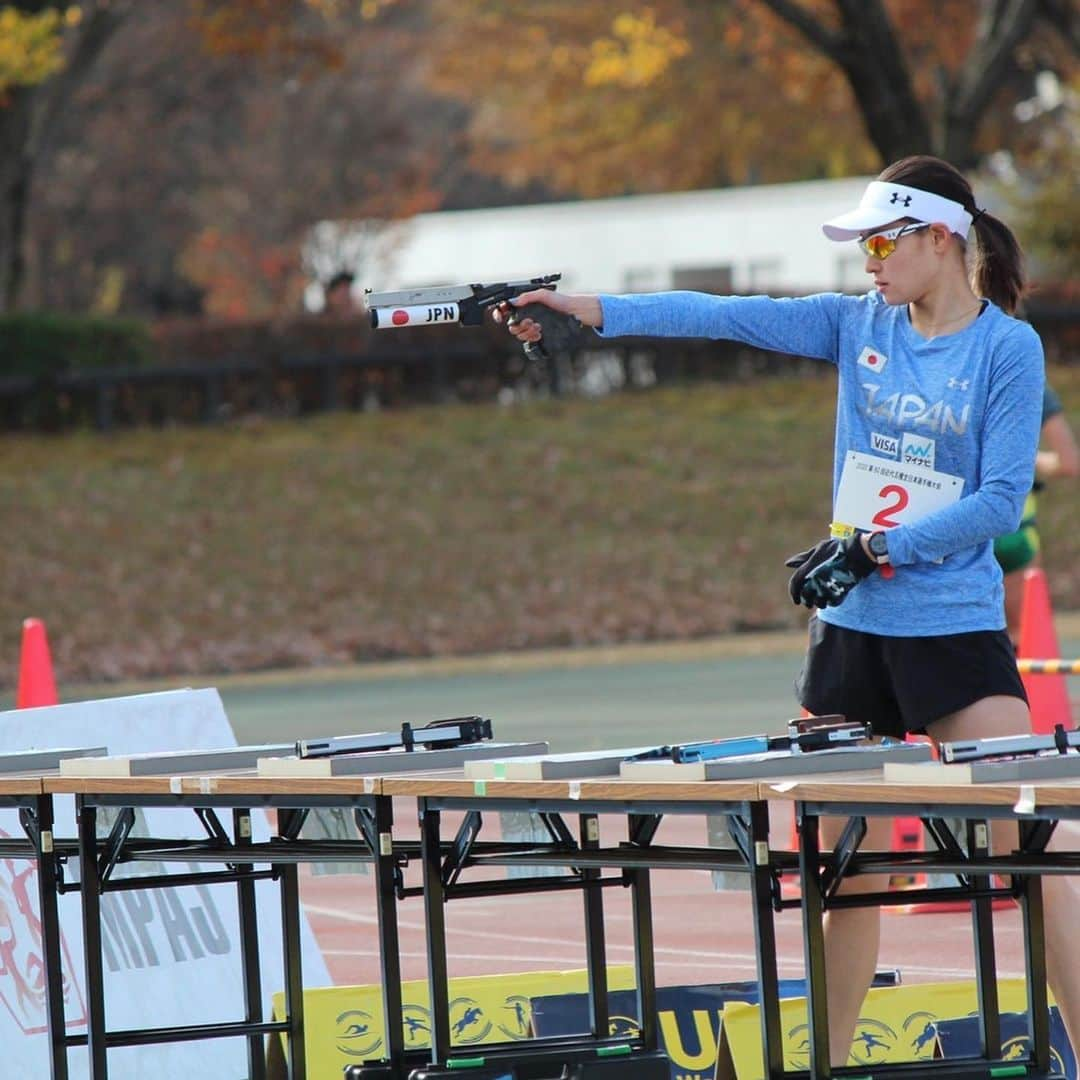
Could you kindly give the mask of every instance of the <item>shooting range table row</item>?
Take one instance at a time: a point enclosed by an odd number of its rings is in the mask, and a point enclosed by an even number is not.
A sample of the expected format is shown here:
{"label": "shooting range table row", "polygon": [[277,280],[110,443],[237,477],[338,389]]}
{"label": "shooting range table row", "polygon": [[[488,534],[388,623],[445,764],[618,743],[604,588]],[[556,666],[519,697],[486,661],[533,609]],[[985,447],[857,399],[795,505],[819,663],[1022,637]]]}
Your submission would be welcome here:
{"label": "shooting range table row", "polygon": [[[4,841],[5,855],[37,860],[53,1080],[66,1080],[68,1048],[87,1044],[93,1080],[106,1078],[108,1047],[197,1038],[246,1037],[251,1078],[266,1076],[265,1039],[284,1033],[293,1049],[304,1045],[297,863],[337,858],[373,864],[385,1017],[402,1014],[397,929],[401,859],[420,859],[424,884],[404,894],[423,894],[432,1006],[432,1047],[420,1057],[406,1049],[400,1024],[386,1023],[387,1065],[372,1068],[371,1077],[399,1078],[427,1062],[444,1067],[454,1056],[450,1040],[444,901],[451,897],[574,888],[582,892],[593,1033],[551,1049],[570,1062],[607,1046],[607,996],[602,889],[611,883],[630,886],[641,1032],[620,1076],[647,1075],[657,1044],[649,870],[662,868],[743,870],[749,878],[760,986],[764,1076],[829,1078],[822,933],[822,913],[837,902],[830,889],[838,872],[959,872],[966,880],[954,893],[971,900],[984,1044],[982,1059],[877,1068],[874,1075],[989,1077],[1000,1047],[991,923],[991,873],[1020,873],[1014,888],[1022,904],[1034,1053],[1023,1075],[1050,1077],[1040,874],[1080,872],[1080,855],[1048,854],[1044,849],[1053,822],[1080,816],[1080,782],[963,785],[898,784],[848,775],[740,781],[676,782],[594,779],[546,781],[469,780],[453,774],[294,778],[235,773],[196,776],[71,778],[55,774],[0,779],[0,803],[20,808],[28,839]],[[109,888],[152,888],[151,878],[109,879],[109,870],[121,859],[210,863],[223,867],[212,873],[164,875],[170,885],[199,881],[233,882],[238,892],[245,991],[245,1020],[192,1028],[106,1031],[100,897]],[[798,869],[802,889],[811,1055],[809,1072],[783,1072],[773,913],[780,900],[778,875],[795,871],[795,856],[768,846],[768,802],[794,802],[803,833]],[[957,817],[968,821],[971,855],[954,847],[938,853],[879,856],[818,851],[819,817],[833,814],[853,818],[902,814],[933,823]],[[65,1034],[58,954],[57,855],[80,853],[88,1020],[86,1036]],[[282,902],[285,1020],[263,1020],[253,884],[259,876],[278,879]],[[651,843],[660,820],[665,814],[728,815],[737,848],[673,848]],[[208,834],[205,841],[129,838],[123,812],[143,807],[187,808],[198,814]],[[490,843],[480,840],[482,814],[502,810],[535,811],[550,828],[552,843]],[[317,807],[346,807],[355,813],[361,839],[349,842],[297,839],[304,812]],[[988,858],[973,824],[1000,816],[1021,822],[1019,854]],[[566,878],[459,880],[461,871],[486,865],[572,866]],[[52,796],[75,796],[79,843],[53,841]],[[393,840],[393,798],[414,800],[419,811],[420,843]],[[599,814],[625,817],[627,840],[613,847],[600,848],[596,820]],[[278,834],[267,843],[250,842],[250,810],[276,810]],[[452,841],[442,837],[442,812],[461,811],[466,818]],[[492,1061],[516,1061],[534,1051],[521,1044],[485,1055]],[[98,838],[97,810],[120,809],[110,836]],[[288,1054],[288,1075],[299,1080],[307,1076],[303,1052]],[[233,811],[232,836],[217,821],[217,810]],[[564,813],[578,816],[577,837],[561,822]]]}

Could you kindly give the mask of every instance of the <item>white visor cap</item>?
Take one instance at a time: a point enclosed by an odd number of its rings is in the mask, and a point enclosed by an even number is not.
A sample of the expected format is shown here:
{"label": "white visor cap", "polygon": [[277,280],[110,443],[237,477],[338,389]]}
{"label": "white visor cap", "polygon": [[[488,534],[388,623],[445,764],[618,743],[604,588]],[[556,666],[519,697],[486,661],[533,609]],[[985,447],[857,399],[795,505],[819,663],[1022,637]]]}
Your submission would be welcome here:
{"label": "white visor cap", "polygon": [[966,237],[974,218],[960,203],[923,190],[903,185],[873,180],[868,186],[857,208],[824,223],[822,229],[828,239],[838,241],[857,239],[863,234],[901,218],[911,218],[917,221],[946,224],[953,233]]}

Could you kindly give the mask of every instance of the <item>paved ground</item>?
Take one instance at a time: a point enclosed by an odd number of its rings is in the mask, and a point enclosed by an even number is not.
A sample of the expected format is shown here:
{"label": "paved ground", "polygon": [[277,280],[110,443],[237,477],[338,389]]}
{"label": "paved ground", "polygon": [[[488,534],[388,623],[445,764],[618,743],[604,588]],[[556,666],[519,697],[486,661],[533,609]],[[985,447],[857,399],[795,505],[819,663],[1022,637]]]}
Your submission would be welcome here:
{"label": "paved ground", "polygon": [[[432,719],[474,713],[492,717],[498,737],[505,739],[546,739],[554,752],[655,741],[673,742],[761,731],[778,732],[797,710],[791,685],[799,670],[805,639],[802,633],[740,635],[698,642],[512,654],[464,659],[391,663],[201,681],[195,685],[218,685],[239,741],[256,742],[392,728],[407,720],[418,724]],[[1080,615],[1057,618],[1063,655],[1080,656]],[[1070,696],[1080,700],[1080,677],[1070,678]]]}

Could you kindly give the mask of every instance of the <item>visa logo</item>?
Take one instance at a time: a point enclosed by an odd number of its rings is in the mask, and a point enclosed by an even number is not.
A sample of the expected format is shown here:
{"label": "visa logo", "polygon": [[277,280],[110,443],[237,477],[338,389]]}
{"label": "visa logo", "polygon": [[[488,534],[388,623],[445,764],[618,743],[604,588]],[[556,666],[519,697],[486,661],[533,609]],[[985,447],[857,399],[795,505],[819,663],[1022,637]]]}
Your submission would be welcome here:
{"label": "visa logo", "polygon": [[894,458],[898,457],[899,447],[899,442],[896,437],[877,433],[871,433],[871,445],[873,450],[878,453]]}
{"label": "visa logo", "polygon": [[919,466],[933,470],[935,465],[936,444],[934,439],[905,434],[903,440],[901,451],[901,460],[906,464]]}

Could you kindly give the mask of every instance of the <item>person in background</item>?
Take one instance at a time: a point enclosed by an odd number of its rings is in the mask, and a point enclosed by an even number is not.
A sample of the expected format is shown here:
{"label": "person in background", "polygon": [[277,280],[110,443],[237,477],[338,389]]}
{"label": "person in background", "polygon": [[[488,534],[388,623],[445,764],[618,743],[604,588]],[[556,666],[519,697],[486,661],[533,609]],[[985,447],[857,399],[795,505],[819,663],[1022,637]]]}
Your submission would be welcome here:
{"label": "person in background", "polygon": [[355,279],[353,274],[347,271],[339,271],[326,284],[324,288],[324,304],[323,313],[330,316],[343,317],[356,314],[358,309],[353,297],[352,288]]}
{"label": "person in background", "polygon": [[[1013,316],[1024,290],[1022,255],[1010,228],[978,205],[969,182],[955,167],[935,157],[915,156],[896,161],[869,184],[858,206],[821,226],[829,240],[859,243],[874,288],[863,297],[834,293],[792,298],[716,296],[688,291],[629,295],[570,295],[542,289],[521,295],[495,316],[521,341],[539,341],[542,329],[528,317],[512,318],[514,308],[535,302],[576,318],[606,338],[633,335],[727,339],[831,363],[838,373],[833,479],[833,518],[826,538],[789,559],[791,600],[810,608],[809,648],[796,687],[799,702],[813,715],[836,713],[869,725],[877,738],[925,732],[935,743],[1031,733],[1030,712],[1005,624],[1002,572],[993,555],[993,538],[1016,528],[1033,481],[1044,380],[1043,348],[1035,330]],[[824,921],[830,1054],[834,1066],[846,1066],[857,1021],[878,962],[881,911],[874,905],[830,909]],[[1080,936],[1074,932],[1080,896],[1075,878],[1042,876],[1049,984],[1074,1047],[1080,1048]],[[844,879],[839,891],[846,896],[887,891],[888,876],[867,874]],[[871,817],[862,850],[890,850],[892,821]],[[1015,821],[992,822],[993,851],[1010,852],[1019,843]],[[823,850],[836,846],[847,819],[825,817],[820,824]],[[1059,830],[1047,850],[1069,848]]]}
{"label": "person in background", "polygon": [[1023,570],[1040,564],[1041,544],[1036,521],[1036,496],[1048,480],[1060,478],[1074,478],[1080,475],[1080,451],[1057,394],[1047,384],[1044,389],[1041,435],[1042,447],[1037,452],[1035,464],[1035,483],[1025,502],[1022,520],[1017,530],[997,538],[994,542],[994,554],[1004,574],[1005,609],[1008,632],[1014,644],[1019,646],[1024,591]]}

